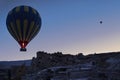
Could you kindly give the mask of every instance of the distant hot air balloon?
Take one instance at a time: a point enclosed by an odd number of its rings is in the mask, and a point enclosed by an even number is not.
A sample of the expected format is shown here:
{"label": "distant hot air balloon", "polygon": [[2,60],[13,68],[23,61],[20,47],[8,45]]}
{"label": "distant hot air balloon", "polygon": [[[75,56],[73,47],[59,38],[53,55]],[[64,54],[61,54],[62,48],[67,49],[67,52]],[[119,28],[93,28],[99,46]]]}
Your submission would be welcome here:
{"label": "distant hot air balloon", "polygon": [[6,21],[7,28],[9,32],[13,37],[19,44],[21,47],[20,51],[26,51],[26,47],[29,42],[37,35],[41,27],[41,18],[38,12],[33,8],[29,6],[18,6],[14,8],[8,13],[8,15]]}
{"label": "distant hot air balloon", "polygon": [[104,22],[100,21],[100,25],[101,24]]}

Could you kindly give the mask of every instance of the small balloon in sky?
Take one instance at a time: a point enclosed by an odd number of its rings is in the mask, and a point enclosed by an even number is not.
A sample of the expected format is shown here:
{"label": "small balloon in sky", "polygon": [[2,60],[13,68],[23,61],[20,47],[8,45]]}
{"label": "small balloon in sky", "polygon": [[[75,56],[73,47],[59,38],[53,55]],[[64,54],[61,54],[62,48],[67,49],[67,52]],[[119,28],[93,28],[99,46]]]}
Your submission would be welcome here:
{"label": "small balloon in sky", "polygon": [[31,40],[37,35],[40,30],[41,26],[41,18],[38,12],[33,8],[29,6],[25,6],[21,5],[23,6],[18,6],[12,9],[8,14],[6,21],[7,28],[9,32],[16,41],[17,41],[21,48],[20,47],[20,51],[26,51],[26,47]]}
{"label": "small balloon in sky", "polygon": [[102,22],[104,21],[100,21],[100,24],[104,23]]}

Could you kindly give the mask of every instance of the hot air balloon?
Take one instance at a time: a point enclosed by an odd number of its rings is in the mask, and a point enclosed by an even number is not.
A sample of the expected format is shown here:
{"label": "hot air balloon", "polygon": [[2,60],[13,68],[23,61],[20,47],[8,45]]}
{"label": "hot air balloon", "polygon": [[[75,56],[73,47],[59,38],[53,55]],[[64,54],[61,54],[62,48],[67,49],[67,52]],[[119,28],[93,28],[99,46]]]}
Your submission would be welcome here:
{"label": "hot air balloon", "polygon": [[104,22],[100,21],[100,25],[101,24]]}
{"label": "hot air balloon", "polygon": [[37,35],[40,30],[41,26],[41,18],[38,12],[33,8],[29,6],[24,6],[23,4],[22,6],[18,6],[14,8],[10,11],[9,12],[7,16],[6,22],[7,28],[9,32],[12,36],[19,44],[21,48],[20,47],[20,51],[26,51],[26,47],[31,40]]}

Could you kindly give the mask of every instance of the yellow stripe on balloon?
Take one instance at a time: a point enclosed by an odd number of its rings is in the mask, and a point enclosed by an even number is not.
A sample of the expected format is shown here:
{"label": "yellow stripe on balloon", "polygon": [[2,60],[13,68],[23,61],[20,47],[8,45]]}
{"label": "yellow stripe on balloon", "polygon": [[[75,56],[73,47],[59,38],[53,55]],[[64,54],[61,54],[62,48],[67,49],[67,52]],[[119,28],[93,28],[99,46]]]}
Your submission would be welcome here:
{"label": "yellow stripe on balloon", "polygon": [[[12,33],[13,34],[15,33],[15,35],[16,37],[15,38],[16,38],[16,40],[20,40],[16,31],[15,29],[15,25],[13,24],[13,22],[10,22],[11,29],[9,29],[11,33],[13,31],[14,33]],[[8,27],[8,28],[10,28]],[[11,31],[11,30],[13,30]]]}
{"label": "yellow stripe on balloon", "polygon": [[22,35],[21,29],[20,20],[18,18],[16,21],[16,26],[17,24],[16,28],[17,27],[20,38],[20,40],[22,40],[22,36],[21,33]]}
{"label": "yellow stripe on balloon", "polygon": [[32,40],[39,31],[39,25],[37,25],[29,38],[28,41],[31,41],[31,38]]}
{"label": "yellow stripe on balloon", "polygon": [[27,42],[29,38],[30,35],[31,37],[30,33],[32,33],[32,30],[34,26],[35,22],[33,20],[30,24],[30,28],[28,32],[28,34],[26,40]]}
{"label": "yellow stripe on balloon", "polygon": [[25,12],[29,12],[29,7],[28,6],[24,6],[24,10]]}
{"label": "yellow stripe on balloon", "polygon": [[15,11],[18,12],[20,11],[20,7],[16,7]]}
{"label": "yellow stripe on balloon", "polygon": [[37,13],[35,9],[32,9],[32,11],[36,16]]}
{"label": "yellow stripe on balloon", "polygon": [[26,32],[28,24],[28,20],[26,19],[24,20],[23,31],[23,40],[25,40],[26,36]]}

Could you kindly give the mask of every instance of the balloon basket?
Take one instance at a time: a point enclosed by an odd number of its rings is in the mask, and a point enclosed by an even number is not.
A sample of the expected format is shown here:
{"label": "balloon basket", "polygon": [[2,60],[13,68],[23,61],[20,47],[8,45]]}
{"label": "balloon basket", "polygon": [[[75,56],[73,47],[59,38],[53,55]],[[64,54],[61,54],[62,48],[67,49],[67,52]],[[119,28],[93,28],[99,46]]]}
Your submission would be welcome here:
{"label": "balloon basket", "polygon": [[24,52],[28,50],[25,48],[22,48],[19,50]]}

